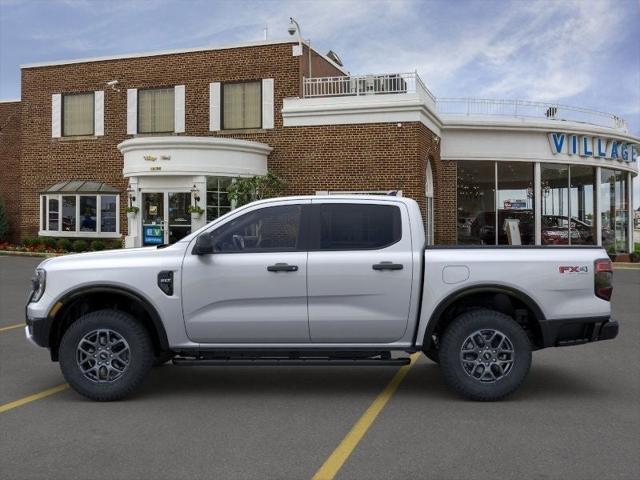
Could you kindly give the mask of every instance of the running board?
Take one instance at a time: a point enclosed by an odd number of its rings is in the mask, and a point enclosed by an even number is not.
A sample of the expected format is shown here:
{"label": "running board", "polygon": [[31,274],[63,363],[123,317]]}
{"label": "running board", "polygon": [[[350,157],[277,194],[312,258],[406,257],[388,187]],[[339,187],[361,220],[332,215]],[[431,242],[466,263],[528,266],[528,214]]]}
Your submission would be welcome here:
{"label": "running board", "polygon": [[302,358],[227,358],[213,359],[179,358],[173,358],[173,364],[179,366],[400,366],[410,364],[410,358],[378,359],[358,359],[340,358],[332,359],[310,358],[306,359]]}

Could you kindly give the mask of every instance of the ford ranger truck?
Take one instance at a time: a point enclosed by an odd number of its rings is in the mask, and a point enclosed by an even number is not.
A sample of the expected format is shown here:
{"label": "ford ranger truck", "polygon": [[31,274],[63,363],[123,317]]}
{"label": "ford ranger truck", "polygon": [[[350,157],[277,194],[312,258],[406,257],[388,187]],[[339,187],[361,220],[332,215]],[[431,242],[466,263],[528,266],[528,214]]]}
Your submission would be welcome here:
{"label": "ford ranger truck", "polygon": [[467,398],[485,401],[498,400],[517,390],[529,373],[532,351],[548,347],[567,346],[615,338],[619,324],[611,319],[612,267],[605,251],[598,247],[426,247],[421,211],[414,200],[399,197],[350,195],[279,198],[259,201],[237,208],[172,245],[80,254],[47,259],[36,268],[26,311],[26,337],[37,345],[48,348],[69,384],[79,393],[94,400],[106,401],[124,398],[138,388],[153,366],[170,361],[176,366],[215,365],[247,365],[396,366],[409,363],[408,354],[421,351],[440,366],[448,386]]}

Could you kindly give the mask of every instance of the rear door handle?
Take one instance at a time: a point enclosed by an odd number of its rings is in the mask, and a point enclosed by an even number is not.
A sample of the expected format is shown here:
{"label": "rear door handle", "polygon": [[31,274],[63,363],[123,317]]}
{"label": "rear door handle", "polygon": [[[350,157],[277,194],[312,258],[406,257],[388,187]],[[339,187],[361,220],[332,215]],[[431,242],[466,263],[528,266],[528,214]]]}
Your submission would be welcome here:
{"label": "rear door handle", "polygon": [[267,270],[271,272],[294,272],[298,270],[298,266],[294,265],[290,265],[286,263],[275,263],[277,264],[267,266]]}
{"label": "rear door handle", "polygon": [[372,265],[373,270],[401,270],[403,269],[403,265],[390,262],[380,262],[380,263]]}

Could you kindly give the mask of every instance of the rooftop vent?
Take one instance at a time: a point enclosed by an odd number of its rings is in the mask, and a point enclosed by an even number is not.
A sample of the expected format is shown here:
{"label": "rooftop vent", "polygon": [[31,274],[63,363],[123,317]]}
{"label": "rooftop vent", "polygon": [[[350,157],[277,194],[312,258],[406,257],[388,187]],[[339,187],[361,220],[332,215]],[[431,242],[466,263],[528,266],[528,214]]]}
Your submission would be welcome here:
{"label": "rooftop vent", "polygon": [[326,55],[326,56],[339,66],[341,67],[344,65],[343,64],[340,58],[337,53],[336,53],[332,50],[330,50]]}

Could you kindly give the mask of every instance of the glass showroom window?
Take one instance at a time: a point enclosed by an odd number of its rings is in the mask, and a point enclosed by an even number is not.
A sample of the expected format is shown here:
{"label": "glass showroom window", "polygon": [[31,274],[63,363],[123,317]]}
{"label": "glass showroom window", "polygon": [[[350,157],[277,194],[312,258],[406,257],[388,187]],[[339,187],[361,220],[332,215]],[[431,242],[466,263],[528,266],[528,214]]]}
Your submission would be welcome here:
{"label": "glass showroom window", "polygon": [[95,105],[94,98],[94,92],[89,93],[67,94],[63,94],[62,111],[62,136],[86,136],[94,134],[94,109]]}
{"label": "glass showroom window", "polygon": [[119,199],[118,195],[60,195],[48,194],[41,196],[41,207],[42,229],[41,234],[57,236],[74,236],[79,237],[88,236],[92,237],[99,236],[118,236]]}
{"label": "glass showroom window", "polygon": [[457,230],[458,244],[487,244],[492,245],[496,244],[495,228],[495,163],[487,161],[459,161],[458,166],[457,201]]}
{"label": "glass showroom window", "polygon": [[526,162],[497,162],[497,174],[498,196],[497,201],[498,217],[497,228],[498,245],[535,245],[534,198],[533,178],[534,174],[533,164]]}
{"label": "glass showroom window", "polygon": [[625,253],[628,249],[628,208],[627,173],[601,168],[600,192],[602,241],[602,246],[610,253]]}
{"label": "glass showroom window", "polygon": [[234,180],[232,177],[207,177],[206,217],[207,223],[232,210],[233,206],[227,195],[227,189]]}
{"label": "glass showroom window", "polygon": [[542,211],[541,228],[542,245],[595,245],[596,241],[594,212],[595,198],[594,186],[595,182],[595,168],[587,166],[548,164],[541,164]]}
{"label": "glass showroom window", "polygon": [[257,129],[262,127],[262,113],[261,82],[229,83],[223,84],[222,129]]}
{"label": "glass showroom window", "polygon": [[153,89],[138,90],[138,133],[165,133],[174,132],[175,106],[175,90],[172,86],[171,88]]}

